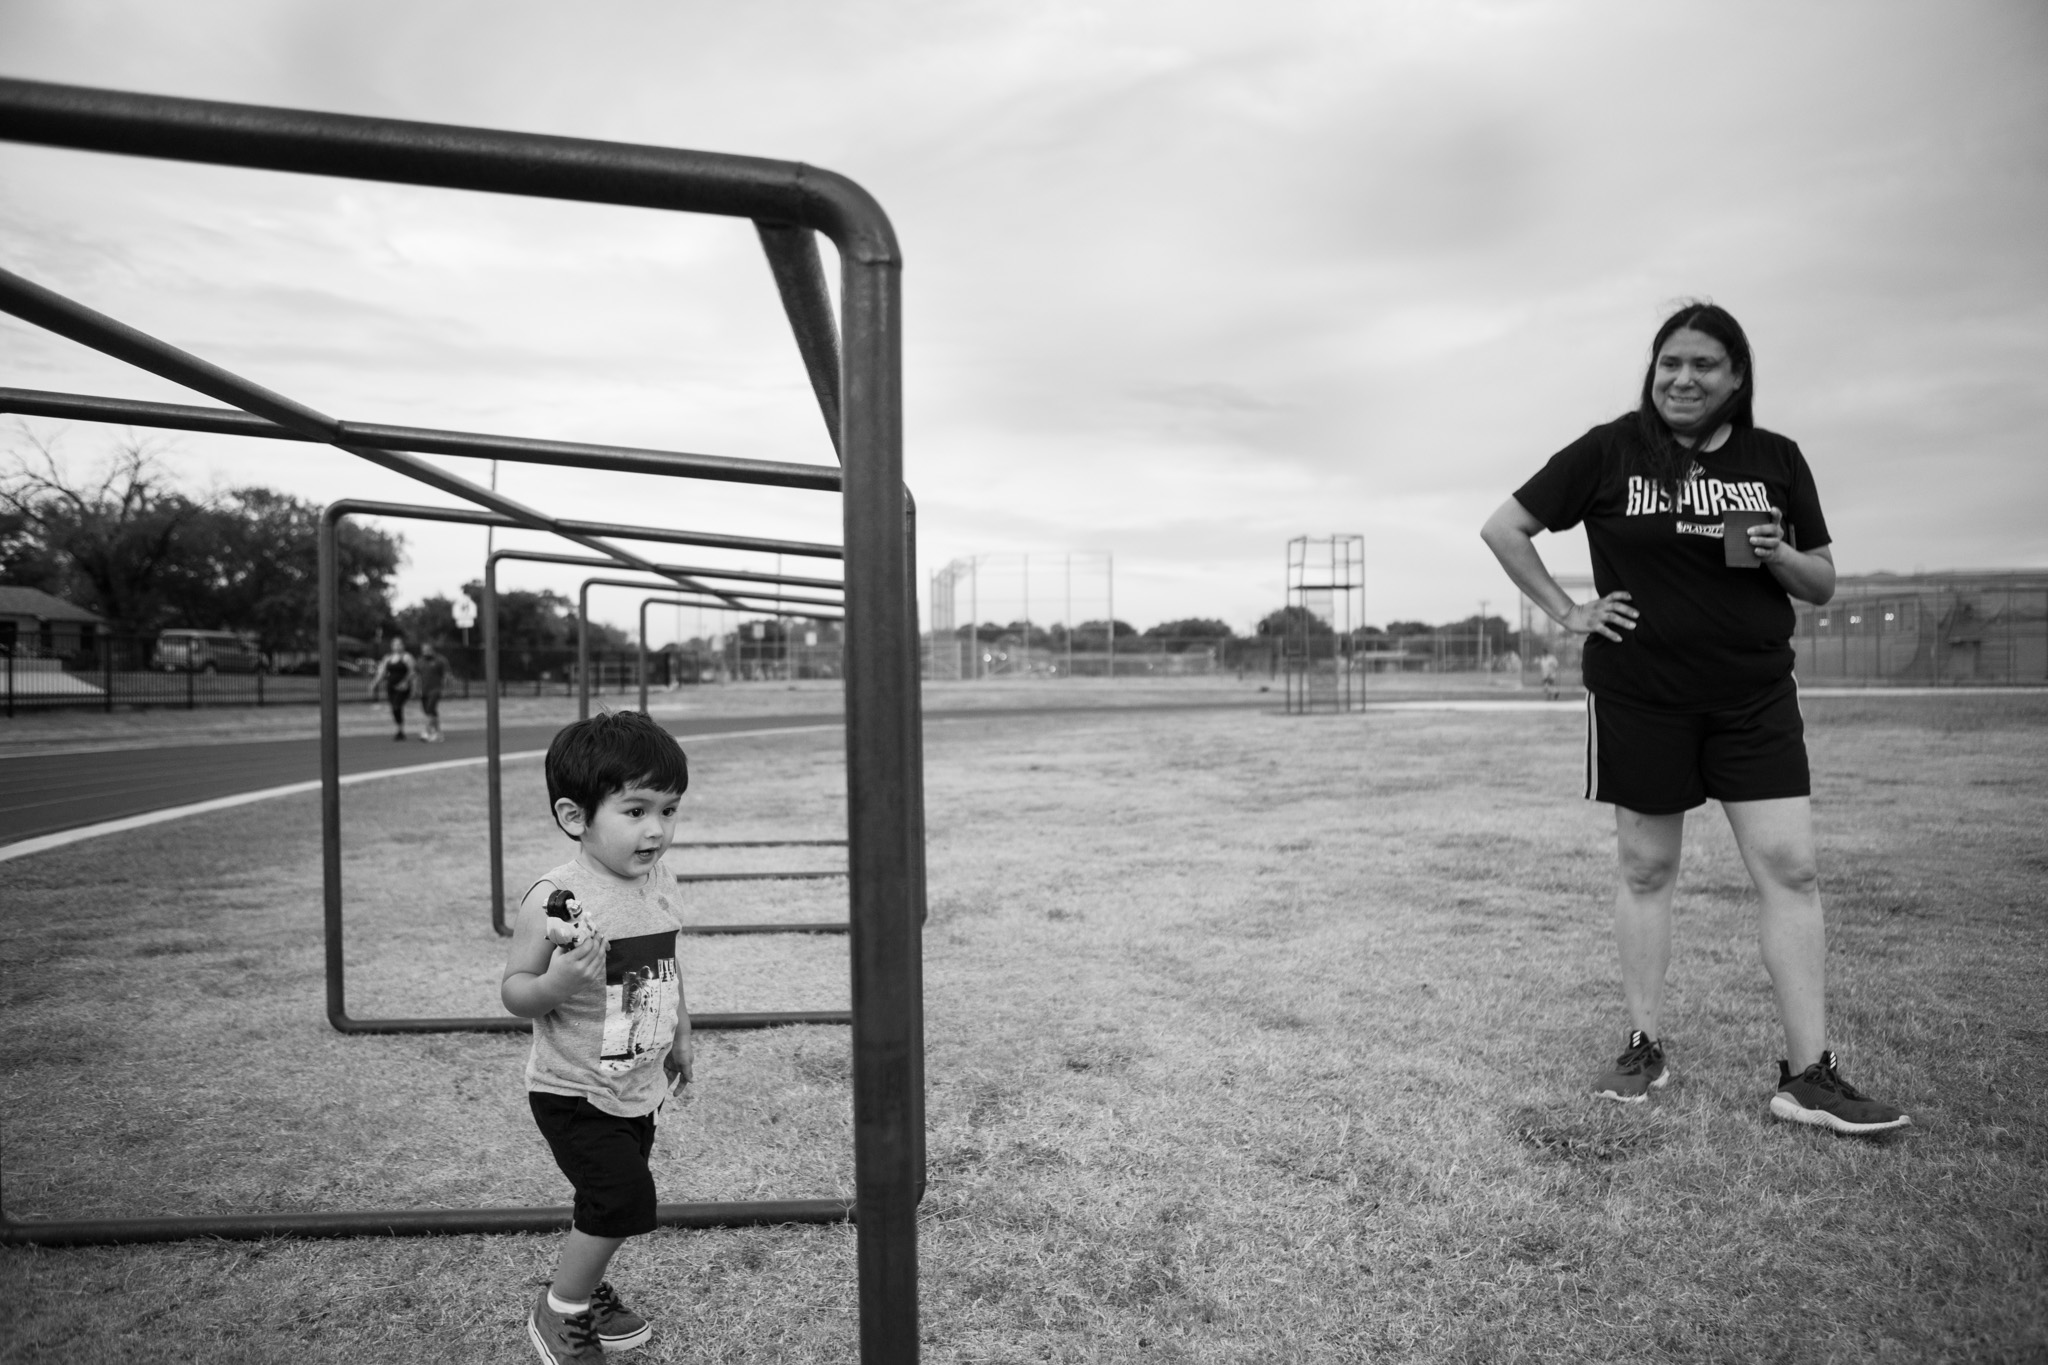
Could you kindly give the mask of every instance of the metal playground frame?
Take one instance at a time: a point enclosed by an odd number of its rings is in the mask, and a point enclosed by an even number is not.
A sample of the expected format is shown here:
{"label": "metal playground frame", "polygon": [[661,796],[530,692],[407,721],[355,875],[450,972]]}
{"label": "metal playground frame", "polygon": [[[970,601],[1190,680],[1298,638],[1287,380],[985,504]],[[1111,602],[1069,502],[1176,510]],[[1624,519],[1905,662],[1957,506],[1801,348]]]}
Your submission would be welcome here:
{"label": "metal playground frame", "polygon": [[[841,492],[848,646],[845,667],[856,1231],[860,1358],[870,1365],[918,1360],[916,1210],[924,1179],[922,960],[924,868],[917,620],[909,554],[914,514],[902,482],[900,254],[886,214],[854,181],[798,163],[567,138],[134,94],[0,79],[0,139],[55,147],[267,170],[747,218],[754,222],[843,469],[338,421],[12,274],[0,270],[0,310],[230,405],[232,410],[138,403],[96,396],[0,391],[0,407],[17,413],[248,434],[329,444],[531,528],[553,531],[627,568],[660,573],[645,557],[416,458],[419,453],[452,454]],[[0,1223],[0,1243],[65,1245],[212,1237],[333,1236],[507,1231],[563,1226],[559,1210],[465,1209]],[[835,318],[814,233],[832,238],[842,261],[841,305]],[[746,1205],[743,1221],[775,1221],[775,1207]]]}
{"label": "metal playground frame", "polygon": [[[339,744],[339,582],[338,527],[343,518],[362,515],[495,527],[519,525],[503,515],[484,511],[346,499],[328,505],[320,519],[318,579],[322,660],[320,703],[325,967],[328,1021],[337,1031],[349,1034],[465,1032],[530,1032],[530,1020],[506,1014],[469,1017],[356,1019],[345,1010],[344,895],[341,859]],[[484,623],[487,652],[489,756],[493,903],[493,927],[501,936],[509,933],[495,889],[502,886],[503,873],[496,667],[496,613],[492,579],[487,568]],[[746,1029],[798,1024],[843,1025],[851,1022],[847,1010],[730,1012],[693,1015],[693,1024],[708,1030]],[[588,557],[509,549],[489,556],[491,569],[501,557],[588,563]],[[585,522],[595,534],[635,536],[650,529]]]}

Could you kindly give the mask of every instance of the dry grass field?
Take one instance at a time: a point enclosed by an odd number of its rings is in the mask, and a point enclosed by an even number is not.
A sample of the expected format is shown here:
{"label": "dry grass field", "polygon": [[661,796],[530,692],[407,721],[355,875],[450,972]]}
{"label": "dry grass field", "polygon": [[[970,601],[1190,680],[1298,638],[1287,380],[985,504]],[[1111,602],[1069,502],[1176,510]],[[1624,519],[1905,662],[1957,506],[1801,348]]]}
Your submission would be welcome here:
{"label": "dry grass field", "polygon": [[[937,1362],[2015,1361],[2048,1359],[2048,893],[2048,697],[1872,698],[1808,701],[1831,937],[1831,1037],[1859,1085],[1911,1108],[1916,1126],[1883,1141],[1841,1140],[1767,1118],[1779,1042],[1753,941],[1750,894],[1716,811],[1693,818],[1666,1032],[1679,1080],[1648,1106],[1599,1105],[1585,1088],[1625,1028],[1606,920],[1612,839],[1604,810],[1576,801],[1578,709],[1287,718],[1255,709],[992,716],[934,722],[927,741],[932,904],[927,943],[931,1179],[921,1237],[925,1358]],[[321,1014],[317,807],[292,797],[9,862],[0,896],[0,1126],[6,1205],[15,1217],[566,1202],[519,1093],[523,1038],[336,1036]],[[0,1251],[0,1359],[27,1361],[521,1361],[523,1311],[552,1261],[552,1238],[457,1238]],[[350,1010],[358,1015],[493,1012],[501,957],[483,901],[481,776],[464,769],[347,790]],[[658,1325],[645,1362],[815,1362],[853,1359],[852,1232],[818,1227],[654,1234],[622,1252],[612,1279]],[[655,1154],[664,1199],[842,1194],[851,1182],[843,1029],[703,1035],[696,1100]],[[838,735],[817,732],[693,745],[688,837],[832,837],[842,822]],[[689,943],[688,990],[699,1009],[835,1007],[846,999],[840,940],[772,938]],[[702,920],[837,917],[839,882],[696,887]],[[562,858],[531,763],[511,771],[512,868],[531,876]],[[829,850],[792,850],[704,866],[818,866]]]}

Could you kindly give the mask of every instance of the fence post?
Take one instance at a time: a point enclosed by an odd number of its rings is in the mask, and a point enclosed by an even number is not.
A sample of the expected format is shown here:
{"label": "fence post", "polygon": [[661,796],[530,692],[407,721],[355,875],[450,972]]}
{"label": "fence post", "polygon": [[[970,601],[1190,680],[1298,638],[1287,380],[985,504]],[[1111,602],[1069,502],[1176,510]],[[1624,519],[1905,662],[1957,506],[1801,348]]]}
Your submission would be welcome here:
{"label": "fence post", "polygon": [[11,720],[15,715],[15,655],[18,648],[19,636],[17,635],[15,644],[10,646],[6,652],[7,664],[7,699],[6,714]]}
{"label": "fence post", "polygon": [[103,645],[102,666],[103,677],[104,711],[110,715],[114,706],[113,698],[114,678],[113,656],[114,652],[114,637],[109,635],[100,637]]}

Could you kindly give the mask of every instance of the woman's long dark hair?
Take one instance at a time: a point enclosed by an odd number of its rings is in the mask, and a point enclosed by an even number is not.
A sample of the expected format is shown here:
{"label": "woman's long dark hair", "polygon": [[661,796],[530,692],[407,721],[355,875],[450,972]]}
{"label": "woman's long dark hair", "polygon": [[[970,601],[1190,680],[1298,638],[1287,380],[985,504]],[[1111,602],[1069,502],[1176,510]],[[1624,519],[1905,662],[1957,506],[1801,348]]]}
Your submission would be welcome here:
{"label": "woman's long dark hair", "polygon": [[1738,430],[1754,428],[1753,402],[1756,378],[1751,348],[1742,326],[1728,311],[1713,303],[1689,302],[1664,321],[1653,339],[1636,416],[1641,460],[1659,488],[1675,501],[1678,485],[1689,471],[1695,452],[1678,441],[1654,404],[1652,391],[1662,346],[1679,330],[1695,330],[1714,339],[1724,347],[1732,365],[1744,375],[1741,385],[1716,416]]}

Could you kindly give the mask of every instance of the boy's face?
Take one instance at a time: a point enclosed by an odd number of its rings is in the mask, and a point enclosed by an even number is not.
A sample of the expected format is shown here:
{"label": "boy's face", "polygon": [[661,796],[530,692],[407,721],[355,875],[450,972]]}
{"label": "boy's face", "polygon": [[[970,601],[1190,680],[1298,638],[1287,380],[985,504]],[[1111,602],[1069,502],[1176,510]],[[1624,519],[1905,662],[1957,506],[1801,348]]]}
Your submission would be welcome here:
{"label": "boy's face", "polygon": [[669,846],[672,840],[682,794],[635,785],[607,796],[588,820],[574,801],[564,798],[556,803],[556,814],[565,831],[580,841],[582,858],[624,880],[644,877]]}

